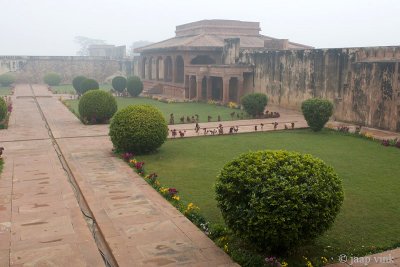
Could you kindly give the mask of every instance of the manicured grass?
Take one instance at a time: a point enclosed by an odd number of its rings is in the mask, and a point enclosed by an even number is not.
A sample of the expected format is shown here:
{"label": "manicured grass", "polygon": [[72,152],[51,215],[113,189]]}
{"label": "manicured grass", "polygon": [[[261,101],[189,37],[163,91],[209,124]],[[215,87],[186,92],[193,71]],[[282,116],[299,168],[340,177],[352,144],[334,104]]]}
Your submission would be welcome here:
{"label": "manicured grass", "polygon": [[345,199],[342,209],[333,226],[326,234],[316,240],[315,244],[300,249],[297,253],[314,257],[333,257],[337,261],[338,255],[343,254],[358,256],[377,251],[394,247],[400,244],[400,196],[398,192],[400,187],[400,149],[393,147],[384,147],[378,142],[350,136],[346,136],[327,130],[317,133],[307,130],[297,130],[250,134],[245,134],[226,136],[215,136],[169,140],[161,147],[158,153],[138,157],[139,161],[144,161],[147,173],[156,172],[162,185],[173,187],[179,190],[179,194],[183,200],[194,203],[200,207],[202,213],[212,222],[223,222],[216,204],[213,186],[218,172],[226,162],[242,153],[267,149],[282,149],[304,153],[308,153],[320,158],[333,167],[343,181]]}
{"label": "manicured grass", "polygon": [[[76,94],[76,92],[72,85],[59,85],[57,86],[52,86],[53,92],[56,94]],[[109,91],[112,87],[110,84],[100,84],[99,86],[101,90]]]}
{"label": "manicured grass", "polygon": [[9,95],[11,91],[10,88],[11,87],[8,87],[0,86],[0,95]]}
{"label": "manicured grass", "polygon": [[[159,108],[169,123],[170,114],[174,113],[175,123],[180,123],[180,117],[184,116],[186,121],[186,117],[189,116],[190,118],[198,113],[200,122],[208,122],[208,115],[212,116],[211,121],[217,121],[219,114],[222,121],[232,120],[231,113],[236,112],[242,113],[244,111],[237,109],[231,109],[227,107],[223,106],[218,106],[205,103],[165,103],[155,100],[147,98],[127,98],[117,97],[118,110],[126,106],[133,104],[147,104]],[[68,100],[75,111],[78,111],[78,100]]]}

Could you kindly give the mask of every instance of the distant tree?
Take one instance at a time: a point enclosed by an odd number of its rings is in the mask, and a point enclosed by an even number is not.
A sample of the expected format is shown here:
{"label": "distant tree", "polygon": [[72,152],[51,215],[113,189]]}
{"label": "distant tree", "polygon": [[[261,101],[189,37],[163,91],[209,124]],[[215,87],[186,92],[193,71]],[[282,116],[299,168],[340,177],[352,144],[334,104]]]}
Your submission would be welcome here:
{"label": "distant tree", "polygon": [[61,74],[59,74],[55,72],[49,72],[44,75],[43,80],[45,83],[51,86],[54,86],[59,85],[62,79],[60,75]]}
{"label": "distant tree", "polygon": [[15,77],[11,74],[6,73],[1,75],[0,76],[0,85],[5,86],[9,86],[13,83],[15,82]]}
{"label": "distant tree", "polygon": [[87,79],[86,77],[82,76],[77,76],[73,79],[72,84],[75,90],[78,94],[82,94],[81,85],[81,84],[83,81],[83,80]]}
{"label": "distant tree", "polygon": [[127,90],[128,93],[133,97],[137,97],[143,90],[143,84],[139,77],[135,76],[130,76],[132,77],[128,77],[126,86]]}
{"label": "distant tree", "polygon": [[99,85],[97,81],[93,79],[86,79],[82,81],[80,85],[81,94],[83,94],[88,91],[91,90],[95,90],[99,89]]}
{"label": "distant tree", "polygon": [[124,77],[120,76],[117,76],[113,78],[112,82],[112,86],[117,92],[122,93],[126,87],[127,81],[128,80]]}
{"label": "distant tree", "polygon": [[134,53],[134,49],[140,47],[148,45],[153,44],[153,42],[142,40],[138,41],[136,41],[132,43],[133,44],[129,47],[128,54],[130,56],[136,56],[140,55],[138,53]]}
{"label": "distant tree", "polygon": [[90,45],[103,44],[105,44],[105,41],[103,40],[98,39],[94,39],[82,36],[76,36],[74,40],[75,42],[79,44],[81,48],[80,49],[77,53],[77,55],[82,56],[87,56],[89,55],[89,51],[88,49]]}

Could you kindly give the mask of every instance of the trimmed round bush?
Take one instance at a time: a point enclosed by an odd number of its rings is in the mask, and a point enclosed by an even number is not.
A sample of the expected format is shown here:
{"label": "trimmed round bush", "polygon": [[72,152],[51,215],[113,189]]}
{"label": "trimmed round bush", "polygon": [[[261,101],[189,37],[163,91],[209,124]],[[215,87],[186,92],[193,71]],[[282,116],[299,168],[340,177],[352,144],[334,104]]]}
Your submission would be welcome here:
{"label": "trimmed round bush", "polygon": [[117,76],[112,79],[112,86],[117,92],[121,93],[125,90],[127,82],[127,79],[125,77],[119,76]]}
{"label": "trimmed round bush", "polygon": [[306,121],[310,128],[314,131],[320,131],[328,121],[331,116],[332,116],[334,107],[330,101],[326,99],[313,98],[303,101],[301,106],[302,112]]}
{"label": "trimmed round bush", "polygon": [[245,111],[249,114],[253,116],[259,115],[264,113],[264,110],[267,104],[267,97],[265,94],[259,93],[250,93],[241,98],[241,103],[243,106]]}
{"label": "trimmed round bush", "polygon": [[51,86],[55,86],[60,84],[61,80],[61,78],[60,74],[54,72],[50,72],[44,75],[46,76],[43,77],[43,81],[47,84]]}
{"label": "trimmed round bush", "polygon": [[262,249],[268,248],[274,251],[281,251],[301,245],[317,237],[331,227],[344,199],[341,181],[332,168],[328,166],[321,160],[310,155],[295,152],[266,150],[262,151],[245,153],[227,163],[219,173],[215,187],[218,206],[226,223],[238,236]]}
{"label": "trimmed round bush", "polygon": [[126,87],[129,94],[133,97],[137,97],[143,90],[143,84],[139,77],[135,76],[128,77]]}
{"label": "trimmed round bush", "polygon": [[5,119],[8,112],[8,107],[6,102],[3,97],[0,97],[0,121],[3,121]]}
{"label": "trimmed round bush", "polygon": [[5,86],[9,86],[13,83],[15,82],[15,77],[11,74],[5,73],[7,74],[4,74],[0,75],[0,85]]}
{"label": "trimmed round bush", "polygon": [[73,79],[72,84],[75,90],[78,94],[83,94],[82,91],[81,87],[81,83],[86,79],[87,79],[86,77],[82,76],[77,76]]}
{"label": "trimmed round bush", "polygon": [[97,81],[93,79],[85,79],[81,82],[80,86],[81,94],[83,94],[90,90],[95,90],[99,89],[99,85]]}
{"label": "trimmed round bush", "polygon": [[117,110],[117,103],[115,97],[111,93],[100,90],[89,90],[80,98],[79,103],[79,111],[80,117],[83,121],[85,117],[86,120],[92,123],[105,123],[114,115]]}
{"label": "trimmed round bush", "polygon": [[109,134],[115,149],[120,152],[128,152],[138,154],[146,153],[154,151],[162,145],[168,136],[168,128],[166,120],[159,109],[155,107],[147,105],[130,105],[118,111],[111,120]]}

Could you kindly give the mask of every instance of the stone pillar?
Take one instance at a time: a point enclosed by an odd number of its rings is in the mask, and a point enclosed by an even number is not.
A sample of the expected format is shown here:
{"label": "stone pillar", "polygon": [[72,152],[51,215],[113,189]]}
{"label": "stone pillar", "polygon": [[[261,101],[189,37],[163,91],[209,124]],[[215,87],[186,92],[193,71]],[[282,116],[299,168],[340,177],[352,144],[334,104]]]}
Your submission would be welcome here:
{"label": "stone pillar", "polygon": [[189,100],[193,98],[192,97],[191,93],[193,89],[192,77],[194,76],[189,76],[189,93],[188,98]]}
{"label": "stone pillar", "polygon": [[229,85],[230,77],[223,77],[223,95],[222,99],[223,104],[228,104],[229,102]]}
{"label": "stone pillar", "polygon": [[207,100],[211,100],[212,98],[212,78],[208,76],[207,79]]}
{"label": "stone pillar", "polygon": [[172,77],[171,82],[175,82],[174,83],[176,82],[175,78],[176,80],[175,74],[177,70],[176,69],[176,64],[175,59],[176,61],[176,56],[171,56],[172,64]]}
{"label": "stone pillar", "polygon": [[196,98],[197,100],[201,100],[202,98],[202,76],[196,75]]}
{"label": "stone pillar", "polygon": [[238,78],[238,82],[237,95],[237,103],[240,103],[240,100],[243,95],[243,81],[244,81],[243,77],[239,77],[241,78]]}

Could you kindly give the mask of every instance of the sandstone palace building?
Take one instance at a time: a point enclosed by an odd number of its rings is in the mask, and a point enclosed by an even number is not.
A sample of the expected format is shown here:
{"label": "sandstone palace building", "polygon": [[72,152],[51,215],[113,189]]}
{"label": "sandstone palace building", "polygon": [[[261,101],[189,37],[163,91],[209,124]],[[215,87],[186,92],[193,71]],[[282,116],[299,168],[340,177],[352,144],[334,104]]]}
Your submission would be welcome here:
{"label": "sandstone palace building", "polygon": [[253,66],[238,62],[240,49],[308,49],[312,47],[261,35],[259,22],[248,22],[224,20],[204,20],[182,25],[176,27],[176,37],[134,50],[140,54],[140,75],[144,84],[145,92],[167,95],[172,97],[203,100],[213,99],[224,103],[233,102],[239,102],[243,94],[244,84],[252,83]]}

